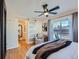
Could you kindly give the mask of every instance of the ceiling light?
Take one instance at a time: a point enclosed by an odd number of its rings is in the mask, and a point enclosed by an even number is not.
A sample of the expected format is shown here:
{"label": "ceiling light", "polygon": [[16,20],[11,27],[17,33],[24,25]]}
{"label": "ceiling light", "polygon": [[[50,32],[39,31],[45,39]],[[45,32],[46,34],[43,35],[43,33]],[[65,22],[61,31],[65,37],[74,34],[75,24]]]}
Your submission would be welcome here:
{"label": "ceiling light", "polygon": [[47,12],[43,14],[46,15],[44,16],[48,15],[48,12]]}

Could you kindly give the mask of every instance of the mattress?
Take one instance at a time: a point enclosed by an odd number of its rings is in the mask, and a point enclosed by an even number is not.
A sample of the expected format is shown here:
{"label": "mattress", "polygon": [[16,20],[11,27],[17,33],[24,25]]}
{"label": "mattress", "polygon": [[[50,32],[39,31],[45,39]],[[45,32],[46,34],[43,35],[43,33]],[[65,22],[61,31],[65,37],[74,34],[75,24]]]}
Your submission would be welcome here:
{"label": "mattress", "polygon": [[[47,57],[47,59],[78,59],[78,44],[74,42],[71,43],[68,47],[66,47],[54,53],[53,53]],[[36,55],[32,53],[34,49],[35,48],[43,44],[45,44],[45,43],[42,43],[42,44],[36,45],[30,48],[29,51],[26,53],[25,59],[35,59],[35,57]],[[50,42],[50,41],[49,41]],[[47,42],[46,43],[47,43]]]}

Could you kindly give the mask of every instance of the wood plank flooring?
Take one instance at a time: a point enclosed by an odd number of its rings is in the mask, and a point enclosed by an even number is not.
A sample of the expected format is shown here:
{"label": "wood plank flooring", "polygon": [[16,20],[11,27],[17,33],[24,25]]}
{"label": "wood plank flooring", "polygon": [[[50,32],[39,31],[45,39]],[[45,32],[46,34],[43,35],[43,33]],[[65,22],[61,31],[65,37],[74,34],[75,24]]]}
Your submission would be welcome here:
{"label": "wood plank flooring", "polygon": [[22,41],[20,46],[17,48],[7,50],[6,57],[5,59],[24,59],[27,51],[28,51],[29,48],[33,46],[34,45],[28,45]]}

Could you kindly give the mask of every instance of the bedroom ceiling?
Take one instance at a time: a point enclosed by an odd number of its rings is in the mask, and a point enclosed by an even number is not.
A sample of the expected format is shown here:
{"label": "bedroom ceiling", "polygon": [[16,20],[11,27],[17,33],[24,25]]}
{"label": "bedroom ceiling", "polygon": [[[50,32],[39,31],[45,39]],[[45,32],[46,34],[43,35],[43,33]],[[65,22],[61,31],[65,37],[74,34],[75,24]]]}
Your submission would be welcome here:
{"label": "bedroom ceiling", "polygon": [[[48,5],[48,9],[50,9],[58,5],[60,6],[60,9],[55,11],[59,12],[57,13],[59,14],[63,12],[77,8],[78,8],[78,0],[5,0],[6,4],[6,5],[8,16],[16,17],[29,18],[38,18],[39,13],[34,13],[33,11],[39,10],[43,10],[42,6],[41,5],[45,3],[49,4]],[[54,15],[48,15],[51,16],[56,16]],[[39,18],[44,17],[46,16],[42,16]]]}

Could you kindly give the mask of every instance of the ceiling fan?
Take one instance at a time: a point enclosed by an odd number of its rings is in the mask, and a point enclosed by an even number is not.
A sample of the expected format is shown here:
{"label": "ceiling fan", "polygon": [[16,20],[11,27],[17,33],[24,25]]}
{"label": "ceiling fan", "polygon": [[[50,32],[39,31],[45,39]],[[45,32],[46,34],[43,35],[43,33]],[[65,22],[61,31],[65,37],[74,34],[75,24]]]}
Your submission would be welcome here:
{"label": "ceiling fan", "polygon": [[46,15],[44,16],[48,17],[48,14],[57,14],[57,12],[51,12],[60,8],[61,7],[57,6],[49,10],[48,7],[47,9],[48,4],[45,4],[43,5],[42,6],[44,10],[45,11],[33,11],[36,13],[42,13],[39,15],[38,16]]}

